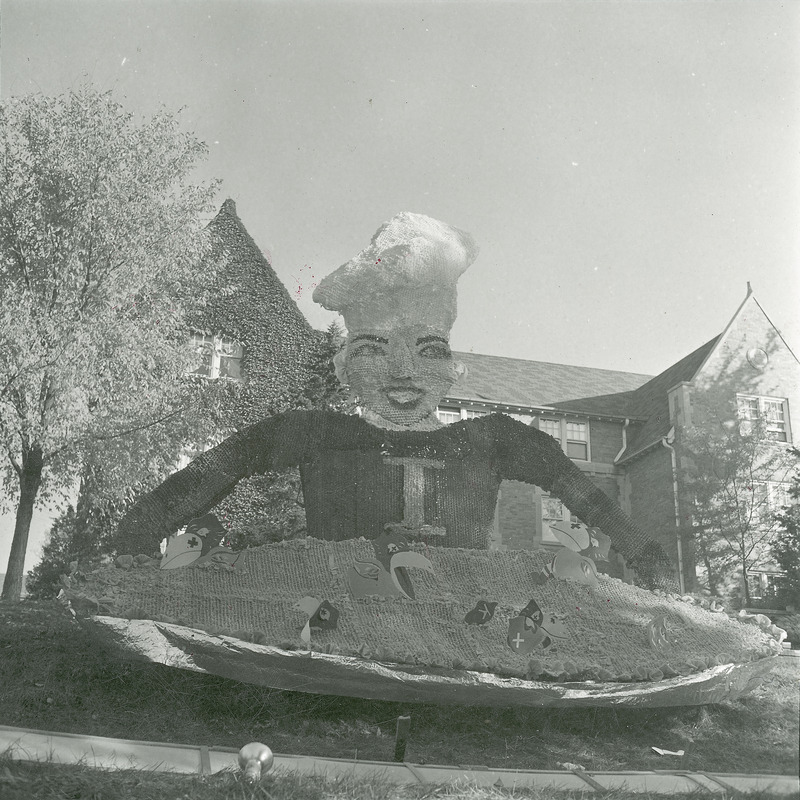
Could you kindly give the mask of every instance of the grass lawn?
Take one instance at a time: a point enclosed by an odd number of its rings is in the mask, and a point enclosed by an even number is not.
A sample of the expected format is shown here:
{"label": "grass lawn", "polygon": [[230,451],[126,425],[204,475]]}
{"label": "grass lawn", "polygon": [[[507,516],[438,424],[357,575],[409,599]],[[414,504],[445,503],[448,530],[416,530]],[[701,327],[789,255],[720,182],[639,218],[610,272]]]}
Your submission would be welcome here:
{"label": "grass lawn", "polygon": [[[417,763],[474,765],[526,769],[558,769],[561,762],[580,764],[588,770],[678,769],[696,771],[798,774],[798,705],[800,701],[800,672],[794,659],[783,658],[767,682],[746,698],[717,706],[662,709],[519,710],[403,704],[277,691],[159,665],[121,662],[104,652],[56,603],[25,602],[18,604],[0,604],[0,724],[45,730],[154,741],[238,747],[254,739],[266,742],[275,752],[377,760],[392,760],[396,716],[410,713],[413,725],[405,760]],[[261,797],[229,777],[209,779],[229,782],[225,797]],[[384,797],[368,788],[346,787],[341,795],[322,793],[327,797]],[[0,796],[13,798],[14,774],[24,783],[24,766],[15,764]],[[155,787],[135,796],[122,788],[99,796],[169,797]],[[685,757],[657,756],[652,746],[685,751]],[[146,783],[138,773],[112,780]],[[187,792],[193,799],[206,797],[200,788]],[[272,793],[274,797],[316,796]],[[153,777],[156,783],[173,777]],[[62,796],[90,797],[91,793]]]}

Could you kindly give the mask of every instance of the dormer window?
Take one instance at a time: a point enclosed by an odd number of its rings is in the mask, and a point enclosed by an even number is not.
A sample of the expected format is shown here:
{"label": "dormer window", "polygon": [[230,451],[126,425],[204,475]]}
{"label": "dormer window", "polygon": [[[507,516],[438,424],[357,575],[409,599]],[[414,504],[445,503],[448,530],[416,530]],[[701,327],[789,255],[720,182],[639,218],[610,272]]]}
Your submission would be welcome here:
{"label": "dormer window", "polygon": [[191,343],[198,356],[198,365],[192,373],[210,379],[225,378],[238,381],[242,381],[242,370],[243,346],[234,339],[220,335],[214,336],[198,332],[191,332]]}

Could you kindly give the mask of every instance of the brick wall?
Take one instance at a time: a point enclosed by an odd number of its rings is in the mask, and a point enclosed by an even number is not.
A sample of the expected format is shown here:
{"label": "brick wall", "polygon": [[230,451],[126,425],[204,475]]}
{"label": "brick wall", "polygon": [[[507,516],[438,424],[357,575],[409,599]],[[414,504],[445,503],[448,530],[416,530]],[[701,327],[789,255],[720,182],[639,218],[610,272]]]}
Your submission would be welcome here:
{"label": "brick wall", "polygon": [[[659,445],[630,462],[626,469],[626,479],[629,489],[630,515],[634,522],[650,534],[664,549],[675,565],[677,576],[678,562],[672,464],[669,449]],[[682,538],[685,573],[684,577],[687,591],[694,587],[694,572],[691,557],[691,543]]]}
{"label": "brick wall", "polygon": [[590,429],[591,457],[592,462],[596,462],[608,464],[613,464],[615,458],[622,446],[622,436],[623,422],[608,420],[591,420],[589,424]]}
{"label": "brick wall", "polygon": [[[732,401],[737,393],[782,398],[787,398],[794,441],[800,440],[800,365],[753,297],[747,299],[723,338],[694,381],[694,396],[703,395],[706,405],[720,405],[727,401]],[[768,362],[760,367],[759,357],[753,358],[755,350],[764,350]]]}
{"label": "brick wall", "polygon": [[[497,517],[499,529],[499,539],[507,549],[533,549],[542,546],[541,509],[541,489],[532,485],[515,481],[506,480],[501,484],[497,510]],[[582,468],[592,482],[613,500],[618,503],[620,499],[619,477],[615,474],[591,472],[591,466],[583,464]]]}
{"label": "brick wall", "polygon": [[[684,424],[695,426],[716,425],[729,420],[737,424],[737,394],[786,400],[788,444],[776,444],[774,451],[785,455],[789,444],[797,444],[800,429],[800,365],[752,295],[747,298],[707,361],[683,395],[676,417],[679,454]],[[777,471],[769,479],[786,480],[786,465],[777,460],[773,465]],[[684,551],[686,564],[693,564],[693,541],[688,533]],[[762,453],[765,464],[772,457],[767,448]],[[762,474],[758,478],[765,479],[768,475]]]}

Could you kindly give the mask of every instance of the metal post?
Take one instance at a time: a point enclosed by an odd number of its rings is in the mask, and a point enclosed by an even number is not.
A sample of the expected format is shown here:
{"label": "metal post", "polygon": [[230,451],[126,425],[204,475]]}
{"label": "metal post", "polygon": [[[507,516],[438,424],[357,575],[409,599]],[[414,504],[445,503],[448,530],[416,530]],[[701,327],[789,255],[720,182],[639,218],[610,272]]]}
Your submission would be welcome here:
{"label": "metal post", "polygon": [[410,716],[398,716],[397,721],[394,758],[394,762],[403,762],[405,759],[405,753],[408,737],[410,730]]}

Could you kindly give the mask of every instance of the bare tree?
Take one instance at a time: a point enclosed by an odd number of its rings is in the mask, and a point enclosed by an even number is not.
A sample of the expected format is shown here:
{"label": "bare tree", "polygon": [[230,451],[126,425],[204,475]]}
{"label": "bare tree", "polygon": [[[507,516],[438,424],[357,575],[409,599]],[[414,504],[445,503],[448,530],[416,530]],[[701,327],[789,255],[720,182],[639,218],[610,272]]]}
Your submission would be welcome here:
{"label": "bare tree", "polygon": [[693,426],[680,432],[679,441],[682,467],[679,475],[684,507],[691,509],[690,525],[698,554],[706,572],[710,590],[717,595],[723,582],[733,572],[739,574],[745,606],[751,601],[747,577],[749,570],[770,564],[772,560],[771,547],[780,528],[775,515],[788,501],[788,483],[793,461],[790,449],[777,440],[768,414],[746,406],[737,406],[735,401],[712,404],[698,401]]}

